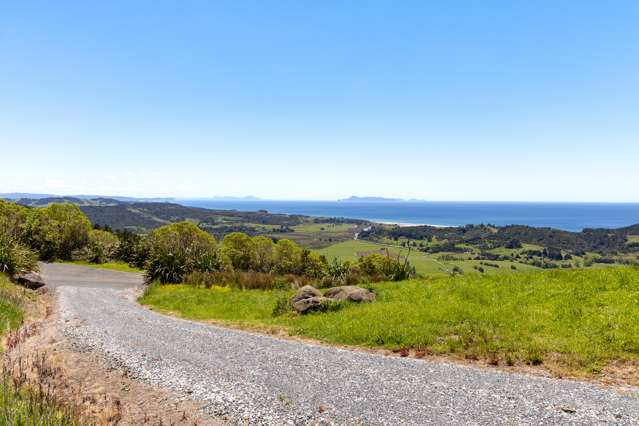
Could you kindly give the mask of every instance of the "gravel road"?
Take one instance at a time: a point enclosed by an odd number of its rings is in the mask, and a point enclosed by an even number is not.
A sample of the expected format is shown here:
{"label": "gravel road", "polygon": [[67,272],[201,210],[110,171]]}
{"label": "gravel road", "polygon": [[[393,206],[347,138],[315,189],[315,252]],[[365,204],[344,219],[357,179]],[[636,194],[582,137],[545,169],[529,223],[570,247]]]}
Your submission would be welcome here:
{"label": "gravel road", "polygon": [[56,288],[59,303],[60,321],[64,334],[82,349],[96,351],[108,357],[115,365],[126,368],[132,376],[175,391],[201,402],[207,411],[239,424],[329,424],[448,425],[639,424],[639,389],[621,390],[580,382],[544,378],[428,361],[382,356],[284,340],[167,317],[142,308],[135,303],[132,289],[141,279],[134,274],[91,269],[70,265],[49,264],[41,266],[45,280]]}

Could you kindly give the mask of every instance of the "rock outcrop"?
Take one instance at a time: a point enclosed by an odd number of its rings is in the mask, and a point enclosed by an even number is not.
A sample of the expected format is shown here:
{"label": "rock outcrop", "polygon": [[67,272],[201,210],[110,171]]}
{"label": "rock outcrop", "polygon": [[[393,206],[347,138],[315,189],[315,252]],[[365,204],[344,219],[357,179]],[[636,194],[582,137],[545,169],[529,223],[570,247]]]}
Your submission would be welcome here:
{"label": "rock outcrop", "polygon": [[347,301],[347,300],[355,302],[370,302],[375,300],[375,294],[368,289],[356,286],[341,286],[328,289],[324,294],[324,297],[337,301]]}
{"label": "rock outcrop", "polygon": [[27,272],[25,273],[20,273],[13,276],[12,279],[15,283],[32,290],[36,290],[46,285],[41,275],[36,272]]}
{"label": "rock outcrop", "polygon": [[363,302],[370,302],[375,300],[375,294],[369,290],[361,287],[353,286],[343,286],[330,288],[323,294],[316,288],[307,285],[299,289],[293,297],[288,301],[294,310],[301,314],[319,310],[331,303],[344,301]]}

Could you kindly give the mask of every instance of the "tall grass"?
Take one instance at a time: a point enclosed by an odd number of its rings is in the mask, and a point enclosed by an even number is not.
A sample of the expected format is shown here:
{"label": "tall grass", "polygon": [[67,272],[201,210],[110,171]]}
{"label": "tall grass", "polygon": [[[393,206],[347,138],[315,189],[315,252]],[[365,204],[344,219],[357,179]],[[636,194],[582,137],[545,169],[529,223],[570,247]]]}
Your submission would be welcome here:
{"label": "tall grass", "polygon": [[[16,293],[4,288],[0,285],[0,339],[7,333],[20,325],[23,320],[23,312],[21,308],[22,300]],[[0,342],[0,352],[2,352],[2,345]]]}
{"label": "tall grass", "polygon": [[[34,362],[27,362],[21,358],[17,361],[5,355],[0,361],[0,425],[34,425],[61,426],[76,425],[75,417],[72,411],[57,400],[51,387],[44,387],[41,380],[37,381],[38,385],[34,385],[28,379],[28,375],[36,374],[38,378],[48,377],[53,371],[47,365],[44,358],[39,358]],[[11,284],[6,276],[0,273],[0,354],[3,350],[3,342],[7,334],[10,334],[8,349],[17,344],[22,334],[15,330],[22,324],[24,315],[24,299],[21,295],[21,291]]]}
{"label": "tall grass", "polygon": [[476,274],[447,278],[378,283],[369,286],[377,293],[377,301],[366,304],[347,304],[338,311],[300,316],[294,314],[272,315],[283,298],[291,295],[291,291],[242,291],[233,289],[211,290],[189,286],[154,287],[141,299],[142,303],[189,318],[200,319],[219,319],[235,323],[282,327],[293,333],[335,343],[394,349],[416,349],[424,353],[447,354],[471,359],[482,358],[497,364],[527,363],[532,364],[554,364],[571,371],[596,372],[611,361],[639,361],[639,268],[608,268],[599,270],[554,271],[488,276]]}
{"label": "tall grass", "polygon": [[12,371],[4,371],[0,372],[0,425],[36,425],[59,426],[73,426],[77,424],[75,413],[70,409],[59,402],[49,387],[29,385],[25,379],[18,375],[14,375]]}

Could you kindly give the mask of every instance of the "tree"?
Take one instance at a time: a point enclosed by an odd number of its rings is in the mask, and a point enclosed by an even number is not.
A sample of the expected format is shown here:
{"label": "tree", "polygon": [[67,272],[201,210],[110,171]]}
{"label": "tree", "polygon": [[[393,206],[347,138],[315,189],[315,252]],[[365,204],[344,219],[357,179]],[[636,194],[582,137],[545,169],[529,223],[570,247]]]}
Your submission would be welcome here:
{"label": "tree", "polygon": [[87,217],[83,214],[77,206],[70,204],[52,204],[46,207],[34,209],[28,217],[25,230],[26,238],[29,244],[40,253],[40,257],[44,260],[62,259],[67,260],[71,258],[71,253],[75,250],[84,247],[88,241],[88,235],[91,228],[91,224]]}
{"label": "tree", "polygon": [[233,270],[239,270],[246,271],[252,269],[255,263],[256,254],[255,251],[255,245],[253,239],[246,234],[239,232],[234,232],[225,236],[221,245],[220,251],[223,261],[227,264],[231,266]]}
{"label": "tree", "polygon": [[274,268],[277,273],[295,273],[298,269],[300,263],[301,249],[293,241],[286,239],[282,239],[275,244],[274,257]]}
{"label": "tree", "polygon": [[190,222],[186,221],[163,226],[153,231],[148,238],[149,252],[146,275],[147,281],[159,279],[162,284],[181,282],[185,275],[195,270],[211,270],[217,267],[217,260],[215,251],[216,242],[213,237]]}
{"label": "tree", "polygon": [[297,272],[302,275],[313,278],[319,278],[325,275],[327,268],[327,262],[326,258],[313,251],[305,249],[301,252],[300,259],[299,269]]}
{"label": "tree", "polygon": [[94,229],[89,232],[88,241],[88,245],[89,261],[96,263],[104,263],[114,258],[119,246],[119,241],[118,237],[110,232],[104,230]]}
{"label": "tree", "polygon": [[274,246],[273,242],[270,238],[262,236],[257,236],[253,238],[253,243],[255,251],[254,266],[254,270],[261,272],[268,272],[271,270],[273,263],[273,256]]}
{"label": "tree", "polygon": [[29,213],[29,209],[11,202],[3,200],[0,200],[0,235],[3,235],[13,240],[21,240],[23,237],[25,226]]}

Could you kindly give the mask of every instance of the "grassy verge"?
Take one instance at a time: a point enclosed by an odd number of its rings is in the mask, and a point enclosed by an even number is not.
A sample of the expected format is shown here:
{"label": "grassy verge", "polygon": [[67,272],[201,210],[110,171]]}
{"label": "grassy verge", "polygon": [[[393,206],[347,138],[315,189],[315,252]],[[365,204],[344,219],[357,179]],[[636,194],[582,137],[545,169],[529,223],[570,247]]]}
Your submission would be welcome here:
{"label": "grassy verge", "polygon": [[[76,423],[69,411],[59,404],[47,390],[30,386],[24,383],[24,379],[21,375],[15,376],[6,371],[4,364],[0,372],[0,425],[41,425],[60,426],[75,425]],[[6,334],[19,327],[22,323],[24,316],[23,308],[25,301],[22,290],[12,285],[4,274],[0,274],[0,352],[2,352],[2,343]]]}
{"label": "grassy verge", "polygon": [[4,274],[0,274],[0,353],[2,350],[2,342],[1,340],[6,333],[16,328],[22,323],[24,315],[22,308],[23,300],[18,289],[13,284],[12,285]]}
{"label": "grassy verge", "polygon": [[291,295],[291,291],[243,291],[224,288],[204,289],[186,285],[152,286],[139,301],[158,310],[197,320],[216,319],[235,325],[284,328],[290,333],[333,343],[393,349],[415,349],[423,353],[440,354],[469,359],[485,359],[496,365],[543,364],[557,372],[581,375],[595,374],[612,361],[639,362],[639,268],[610,268],[598,270],[550,271],[486,276],[475,274],[457,277],[374,284],[370,287],[377,293],[377,301],[370,304],[347,304],[337,311],[300,316],[290,313],[275,315],[276,306]]}
{"label": "grassy verge", "polygon": [[143,272],[142,270],[134,267],[132,267],[128,264],[123,262],[108,262],[100,264],[87,262],[83,261],[69,261],[65,263],[83,266],[100,269],[105,269],[118,271],[125,272],[129,272],[138,273]]}

